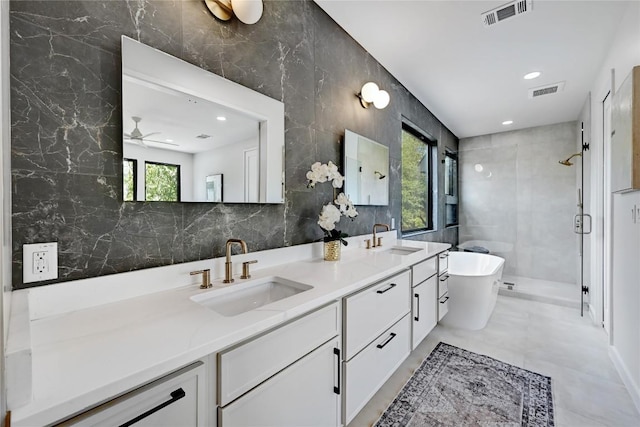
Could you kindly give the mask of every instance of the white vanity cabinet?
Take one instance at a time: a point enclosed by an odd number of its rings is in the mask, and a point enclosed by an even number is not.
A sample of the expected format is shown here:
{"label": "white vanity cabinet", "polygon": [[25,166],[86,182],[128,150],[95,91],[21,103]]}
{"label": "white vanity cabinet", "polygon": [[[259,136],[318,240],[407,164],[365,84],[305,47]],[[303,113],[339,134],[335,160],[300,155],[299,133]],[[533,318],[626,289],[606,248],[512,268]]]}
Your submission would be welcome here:
{"label": "white vanity cabinet", "polygon": [[441,320],[448,311],[449,298],[448,293],[448,281],[449,277],[448,272],[448,263],[449,251],[446,251],[438,255],[438,321]]}
{"label": "white vanity cabinet", "polygon": [[435,256],[412,266],[412,350],[416,348],[420,343],[436,325],[438,320],[438,257]]}
{"label": "white vanity cabinet", "polygon": [[130,392],[82,414],[56,425],[60,426],[97,427],[101,426],[140,427],[202,427],[210,425],[209,405],[207,403],[206,367],[203,361],[198,361],[167,376]]}
{"label": "white vanity cabinet", "polygon": [[328,426],[340,424],[341,397],[340,373],[341,353],[340,337],[341,323],[340,306],[337,302],[312,312],[296,320],[251,340],[236,345],[218,354],[218,423],[219,427],[262,426]]}
{"label": "white vanity cabinet", "polygon": [[409,270],[398,274],[343,299],[344,332],[343,336],[345,353],[344,362],[343,424],[348,424],[405,359],[409,355],[411,348],[410,292],[411,288],[411,276]]}

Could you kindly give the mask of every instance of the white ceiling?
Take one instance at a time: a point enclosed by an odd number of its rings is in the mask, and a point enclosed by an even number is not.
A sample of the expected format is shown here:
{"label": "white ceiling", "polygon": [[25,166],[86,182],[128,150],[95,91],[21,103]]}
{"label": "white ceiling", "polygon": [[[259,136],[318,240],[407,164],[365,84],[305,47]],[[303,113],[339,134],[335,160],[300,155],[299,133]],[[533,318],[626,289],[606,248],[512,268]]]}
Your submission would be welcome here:
{"label": "white ceiling", "polygon": [[[567,1],[533,0],[533,11],[485,28],[480,14],[503,4],[507,1],[347,0],[315,0],[321,7],[410,91],[456,135],[461,138],[575,120],[584,104],[628,3],[623,1]],[[566,81],[564,92],[533,99],[528,99],[528,88]],[[532,71],[542,71],[542,76],[533,80],[524,80],[523,75]],[[510,127],[500,124],[506,120],[514,120]]]}
{"label": "white ceiling", "polygon": [[[222,146],[252,139],[258,141],[259,135],[259,122],[254,118],[219,104],[164,87],[126,76],[123,80],[123,132],[131,133],[136,125],[131,116],[137,116],[142,119],[137,126],[143,135],[153,134],[144,139],[145,144],[151,147],[188,153],[198,153],[212,150]],[[202,134],[211,136],[205,139],[197,138]],[[216,120],[220,116],[226,117],[225,121]]]}

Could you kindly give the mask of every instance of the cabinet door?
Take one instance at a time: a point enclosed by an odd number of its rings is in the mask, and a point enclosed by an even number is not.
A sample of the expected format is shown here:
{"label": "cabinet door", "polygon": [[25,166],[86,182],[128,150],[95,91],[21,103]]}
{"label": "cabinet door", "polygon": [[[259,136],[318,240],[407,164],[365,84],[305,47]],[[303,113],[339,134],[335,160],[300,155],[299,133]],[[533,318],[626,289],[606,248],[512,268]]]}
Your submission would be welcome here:
{"label": "cabinet door", "polygon": [[413,296],[412,313],[413,324],[412,341],[412,350],[416,348],[420,343],[436,325],[438,320],[438,313],[437,290],[438,292],[437,275],[432,277],[413,289],[412,296]]}
{"label": "cabinet door", "polygon": [[640,66],[636,66],[623,82],[612,98],[611,119],[611,164],[616,166],[611,168],[611,175],[610,180],[612,192],[626,191],[640,188]]}
{"label": "cabinet door", "polygon": [[411,286],[410,273],[407,271],[392,277],[366,289],[346,298],[344,303],[345,313],[344,335],[345,343],[345,360],[349,360],[365,347],[374,339],[405,315],[410,312],[410,294]]}
{"label": "cabinet door", "polygon": [[259,426],[288,427],[311,426],[326,427],[339,425],[340,417],[340,382],[339,373],[340,363],[339,338],[334,338],[251,391],[225,407],[219,409],[219,426],[226,427]]}
{"label": "cabinet door", "polygon": [[351,421],[402,363],[410,353],[411,341],[411,320],[408,314],[377,338],[368,346],[351,360],[345,363],[345,381],[344,424],[347,425]]}
{"label": "cabinet door", "polygon": [[240,344],[222,352],[218,356],[218,375],[220,388],[218,394],[219,406],[226,405],[321,345],[339,334],[340,324],[340,308],[337,302],[302,317],[286,325],[280,327],[254,339]]}
{"label": "cabinet door", "polygon": [[206,388],[205,384],[206,370],[203,362],[197,362],[163,378],[131,392],[60,424],[62,426],[89,426],[96,427],[100,426],[171,427],[179,426],[184,427],[197,427],[207,425],[206,406]]}

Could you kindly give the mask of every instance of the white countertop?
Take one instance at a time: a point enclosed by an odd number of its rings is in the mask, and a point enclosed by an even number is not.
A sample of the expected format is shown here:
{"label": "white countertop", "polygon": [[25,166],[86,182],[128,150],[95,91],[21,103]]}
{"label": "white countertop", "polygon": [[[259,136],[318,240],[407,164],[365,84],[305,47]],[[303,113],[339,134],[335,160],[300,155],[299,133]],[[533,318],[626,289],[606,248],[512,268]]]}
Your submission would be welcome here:
{"label": "white countertop", "polygon": [[[317,258],[286,263],[253,271],[251,280],[269,276],[276,276],[310,285],[312,289],[233,317],[225,317],[191,300],[193,295],[243,283],[239,278],[231,285],[222,284],[219,279],[213,282],[214,289],[200,290],[195,284],[32,320],[30,324],[32,358],[33,400],[21,408],[11,408],[13,426],[45,425],[110,399],[199,359],[358,290],[448,249],[448,244],[398,240],[376,249],[355,248],[343,251],[341,261],[329,262]],[[402,246],[422,249],[407,255],[394,255],[384,251],[393,246]]]}

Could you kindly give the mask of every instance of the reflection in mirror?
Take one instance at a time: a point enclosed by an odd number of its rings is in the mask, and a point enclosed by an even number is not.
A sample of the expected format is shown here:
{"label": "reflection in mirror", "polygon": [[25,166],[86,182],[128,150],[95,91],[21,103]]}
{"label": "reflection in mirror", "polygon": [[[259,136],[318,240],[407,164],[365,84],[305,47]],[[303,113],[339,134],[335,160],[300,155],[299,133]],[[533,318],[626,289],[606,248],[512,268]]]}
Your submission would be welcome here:
{"label": "reflection in mirror", "polygon": [[389,150],[386,146],[348,130],[345,130],[344,158],[345,172],[345,192],[356,205],[388,205],[389,201]]}
{"label": "reflection in mirror", "polygon": [[123,200],[220,202],[231,203],[283,203],[283,187],[284,107],[282,103],[176,58],[123,36],[122,43],[123,181]]}

